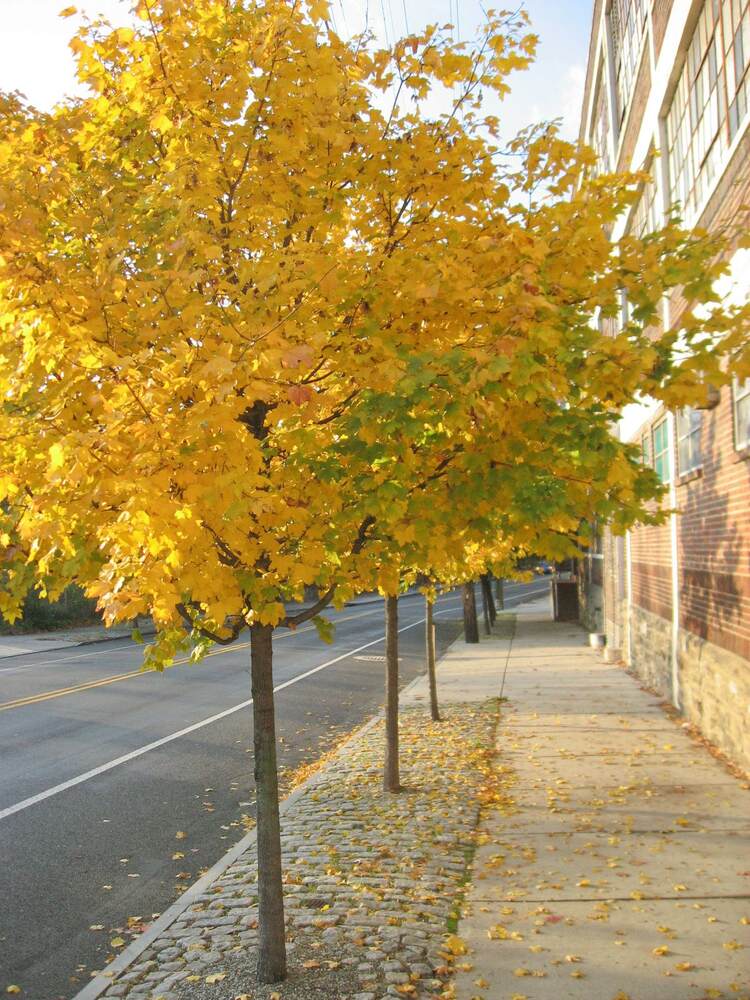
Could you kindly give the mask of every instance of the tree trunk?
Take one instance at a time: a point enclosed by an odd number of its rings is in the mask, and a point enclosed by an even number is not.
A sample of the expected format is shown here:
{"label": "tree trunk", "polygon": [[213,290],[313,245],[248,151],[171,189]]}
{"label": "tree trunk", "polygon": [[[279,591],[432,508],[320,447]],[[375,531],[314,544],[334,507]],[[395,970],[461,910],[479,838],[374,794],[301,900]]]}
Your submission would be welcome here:
{"label": "tree trunk", "polygon": [[399,764],[398,710],[398,683],[399,677],[398,654],[398,596],[388,596],[385,601],[386,653],[385,698],[385,750],[384,773],[384,791],[397,793],[400,789]]}
{"label": "tree trunk", "polygon": [[489,611],[490,624],[494,626],[497,616],[497,612],[491,586],[491,578],[489,574],[485,574],[481,577],[483,590],[486,596],[486,600]]}
{"label": "tree trunk", "polygon": [[498,578],[500,579],[496,579],[495,588],[496,594],[495,594],[498,604],[498,608],[502,610],[504,609],[504,587],[503,578]]}
{"label": "tree trunk", "polygon": [[465,642],[474,644],[479,642],[479,631],[477,618],[476,601],[474,583],[470,582],[463,585],[463,604],[464,624]]}
{"label": "tree trunk", "polygon": [[280,832],[272,665],[273,657],[272,626],[255,624],[251,628],[251,685],[253,702],[254,750],[257,818],[258,902],[258,953],[257,976],[260,983],[267,984],[278,982],[286,978],[285,926],[282,881]]}
{"label": "tree trunk", "polygon": [[433,623],[433,604],[429,598],[425,596],[425,639],[429,686],[431,718],[436,722],[441,721],[439,711],[437,695],[435,646],[435,627]]}
{"label": "tree trunk", "polygon": [[486,589],[484,585],[484,580],[480,578],[480,589],[482,601],[483,616],[486,634],[489,636],[492,634],[490,614],[489,606]]}

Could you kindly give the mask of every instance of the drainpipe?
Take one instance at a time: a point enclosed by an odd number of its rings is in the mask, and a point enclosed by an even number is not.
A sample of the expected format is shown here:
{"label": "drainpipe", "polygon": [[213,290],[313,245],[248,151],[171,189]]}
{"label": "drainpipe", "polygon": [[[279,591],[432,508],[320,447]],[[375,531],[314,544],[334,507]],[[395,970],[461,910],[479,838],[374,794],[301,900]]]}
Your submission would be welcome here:
{"label": "drainpipe", "polygon": [[676,422],[674,413],[669,411],[667,415],[669,448],[669,502],[673,511],[670,516],[671,565],[672,601],[671,658],[672,700],[676,708],[680,708],[679,650],[680,610],[678,543],[678,515],[674,512],[677,506],[676,481]]}

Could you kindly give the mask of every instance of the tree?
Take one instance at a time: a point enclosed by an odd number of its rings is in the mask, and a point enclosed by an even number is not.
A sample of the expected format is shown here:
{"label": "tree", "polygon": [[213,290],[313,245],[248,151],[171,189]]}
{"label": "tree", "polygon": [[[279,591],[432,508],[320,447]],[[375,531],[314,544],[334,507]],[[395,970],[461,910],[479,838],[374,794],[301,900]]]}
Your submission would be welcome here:
{"label": "tree", "polygon": [[433,617],[434,596],[428,592],[425,596],[425,648],[429,690],[431,719],[435,722],[441,721],[437,692],[436,661],[435,627]]}
{"label": "tree", "polygon": [[[640,390],[678,404],[698,391],[702,372],[726,379],[721,358],[743,358],[746,314],[717,311],[653,338],[647,332],[664,291],[680,285],[691,302],[710,300],[720,240],[683,233],[675,223],[650,237],[609,244],[608,226],[634,202],[641,177],[590,177],[591,154],[561,142],[552,128],[528,132],[502,150],[493,137],[498,123],[481,112],[481,90],[506,91],[508,73],[529,63],[535,44],[522,16],[490,16],[476,47],[456,42],[435,26],[379,50],[366,35],[345,43],[329,27],[325,2],[137,0],[135,29],[86,24],[71,42],[90,95],[41,114],[16,95],[0,95],[0,539],[5,567],[0,613],[12,620],[30,587],[54,598],[68,583],[81,583],[111,623],[149,612],[160,631],[145,660],[158,669],[187,647],[195,658],[251,629],[257,778],[262,981],[283,978],[285,965],[274,767],[272,629],[300,623],[284,606],[315,584],[323,596],[309,616],[362,587],[397,594],[400,580],[421,571],[438,580],[466,580],[466,555],[482,573],[490,548],[531,545],[554,556],[566,549],[582,514],[612,517],[621,528],[642,515],[659,486],[631,449],[609,438],[609,421]],[[633,318],[616,338],[605,338],[591,320],[598,312],[614,314],[623,288],[634,305]],[[431,120],[419,103],[438,84],[454,88],[453,108]],[[686,361],[677,352],[678,337],[694,351]]]}
{"label": "tree", "polygon": [[479,643],[479,634],[476,601],[475,585],[473,580],[464,584],[462,592],[465,641],[470,644],[474,644]]}

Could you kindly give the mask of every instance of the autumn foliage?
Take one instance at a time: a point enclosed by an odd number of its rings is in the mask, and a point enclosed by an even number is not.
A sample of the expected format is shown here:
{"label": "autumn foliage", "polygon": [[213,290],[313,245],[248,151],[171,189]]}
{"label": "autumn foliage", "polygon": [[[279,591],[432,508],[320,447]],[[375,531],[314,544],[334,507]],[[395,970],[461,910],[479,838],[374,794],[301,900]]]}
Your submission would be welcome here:
{"label": "autumn foliage", "polygon": [[[717,242],[668,229],[612,247],[607,227],[634,201],[637,177],[591,177],[591,156],[559,140],[553,128],[531,129],[504,149],[494,137],[499,123],[482,115],[481,92],[506,90],[508,73],[527,64],[536,44],[522,18],[492,14],[476,47],[435,26],[380,50],[366,36],[345,42],[330,29],[324,3],[139,0],[136,29],[85,25],[71,43],[92,95],[41,114],[10,94],[0,104],[0,383],[3,401],[0,492],[7,577],[0,610],[11,617],[29,585],[54,594],[72,580],[82,582],[111,622],[149,611],[162,631],[157,661],[169,656],[198,619],[207,634],[226,635],[225,622],[282,622],[285,599],[299,596],[306,583],[346,591],[376,584],[387,590],[415,567],[446,578],[459,575],[468,553],[482,563],[486,546],[559,548],[583,516],[598,514],[629,523],[656,489],[653,477],[609,433],[610,422],[637,391],[680,402],[721,353],[742,348],[741,326],[722,316],[653,338],[647,334],[666,288],[682,285],[696,298],[709,297]],[[634,307],[632,319],[615,338],[603,335],[592,318],[615,311],[624,291]],[[419,101],[435,86],[451,87],[453,110],[434,119],[421,114]],[[678,367],[672,347],[679,332],[698,352]]]}

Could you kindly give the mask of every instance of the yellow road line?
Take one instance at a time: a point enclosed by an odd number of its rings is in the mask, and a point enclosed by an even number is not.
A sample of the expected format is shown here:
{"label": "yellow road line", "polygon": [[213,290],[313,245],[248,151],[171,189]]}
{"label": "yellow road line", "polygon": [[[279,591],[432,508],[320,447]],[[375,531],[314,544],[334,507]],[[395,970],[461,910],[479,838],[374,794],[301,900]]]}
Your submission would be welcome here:
{"label": "yellow road line", "polygon": [[[85,691],[136,677],[150,675],[153,671],[140,669],[128,672],[45,692],[6,702],[0,704],[0,712],[41,702]],[[228,654],[250,646],[250,642],[244,642],[207,653],[204,658]],[[298,635],[305,632],[314,630],[315,626],[309,626],[280,634],[276,639]],[[365,616],[374,612],[361,612],[356,614],[337,619],[336,623],[342,622]],[[186,657],[174,661],[172,666],[181,665],[189,663],[190,659]]]}

